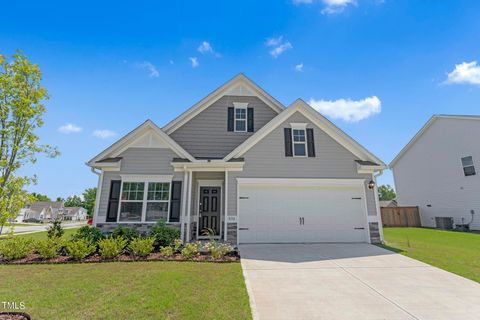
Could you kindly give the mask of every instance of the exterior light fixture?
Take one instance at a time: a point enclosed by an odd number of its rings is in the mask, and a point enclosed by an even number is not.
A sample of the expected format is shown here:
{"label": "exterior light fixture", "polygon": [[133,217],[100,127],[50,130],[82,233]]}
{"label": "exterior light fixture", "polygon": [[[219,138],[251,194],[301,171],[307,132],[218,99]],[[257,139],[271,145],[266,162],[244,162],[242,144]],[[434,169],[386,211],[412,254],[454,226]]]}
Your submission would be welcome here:
{"label": "exterior light fixture", "polygon": [[375,187],[375,183],[372,179],[368,184],[368,188],[371,189],[373,189]]}

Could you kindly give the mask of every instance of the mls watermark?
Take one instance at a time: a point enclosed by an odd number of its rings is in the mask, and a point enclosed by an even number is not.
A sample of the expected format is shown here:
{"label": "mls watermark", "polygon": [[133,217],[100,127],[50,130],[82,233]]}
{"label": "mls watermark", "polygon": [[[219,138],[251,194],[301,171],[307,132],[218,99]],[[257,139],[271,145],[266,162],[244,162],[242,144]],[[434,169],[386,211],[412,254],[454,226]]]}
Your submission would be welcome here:
{"label": "mls watermark", "polygon": [[22,302],[12,301],[1,301],[0,304],[3,308],[5,310],[25,310],[26,308],[25,302],[21,301]]}

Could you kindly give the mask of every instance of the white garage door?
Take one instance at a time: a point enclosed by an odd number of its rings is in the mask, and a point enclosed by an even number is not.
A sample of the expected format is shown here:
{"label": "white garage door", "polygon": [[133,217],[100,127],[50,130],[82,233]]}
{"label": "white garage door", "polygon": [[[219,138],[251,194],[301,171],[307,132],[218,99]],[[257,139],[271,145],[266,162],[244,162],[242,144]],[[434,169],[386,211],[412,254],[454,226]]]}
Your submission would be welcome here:
{"label": "white garage door", "polygon": [[328,242],[367,242],[366,207],[362,182],[347,182],[343,180],[310,180],[306,182],[302,180],[274,179],[239,179],[239,243],[277,243]]}

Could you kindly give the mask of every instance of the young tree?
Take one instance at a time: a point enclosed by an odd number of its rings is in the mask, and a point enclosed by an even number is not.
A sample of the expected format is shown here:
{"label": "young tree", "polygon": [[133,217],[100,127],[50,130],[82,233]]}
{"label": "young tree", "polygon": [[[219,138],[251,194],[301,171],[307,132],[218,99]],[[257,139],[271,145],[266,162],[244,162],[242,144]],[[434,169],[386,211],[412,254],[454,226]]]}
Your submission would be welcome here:
{"label": "young tree", "polygon": [[88,212],[89,217],[93,216],[93,212],[95,204],[97,188],[87,188],[83,193],[83,197],[84,201],[83,206]]}
{"label": "young tree", "polygon": [[67,198],[64,203],[64,206],[67,207],[83,207],[83,201],[79,196],[75,195],[67,197]]}
{"label": "young tree", "polygon": [[48,97],[46,89],[42,87],[41,82],[42,75],[39,66],[32,63],[20,52],[16,52],[9,61],[4,55],[0,55],[0,232],[6,222],[11,218],[15,218],[19,211],[31,198],[24,189],[27,184],[35,182],[35,176],[31,177],[21,176],[16,173],[23,165],[36,163],[36,154],[43,153],[51,157],[55,157],[59,154],[56,148],[46,145],[39,144],[36,129],[43,125],[43,117],[45,110],[44,102]]}
{"label": "young tree", "polygon": [[379,200],[386,201],[392,200],[396,198],[396,194],[393,188],[389,185],[382,185],[378,187],[379,199]]}

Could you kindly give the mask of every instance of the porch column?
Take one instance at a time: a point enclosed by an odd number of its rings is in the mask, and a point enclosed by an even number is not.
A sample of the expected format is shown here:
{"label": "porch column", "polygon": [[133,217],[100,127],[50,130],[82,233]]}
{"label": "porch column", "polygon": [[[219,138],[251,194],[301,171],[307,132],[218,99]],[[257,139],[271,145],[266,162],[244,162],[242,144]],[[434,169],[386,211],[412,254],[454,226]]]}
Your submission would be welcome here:
{"label": "porch column", "polygon": [[187,220],[187,225],[186,236],[186,240],[187,242],[191,240],[191,234],[190,229],[191,221],[191,209],[192,191],[192,187],[193,173],[190,169],[188,172],[189,179],[188,177],[188,183],[187,202],[187,216],[186,214]]}
{"label": "porch column", "polygon": [[184,167],[184,173],[183,184],[184,186],[182,190],[182,199],[181,204],[182,202],[181,214],[180,221],[181,233],[181,237],[182,241],[186,241],[185,234],[185,225],[187,198],[188,177],[188,173],[186,169]]}
{"label": "porch column", "polygon": [[224,194],[225,192],[224,201],[224,240],[227,241],[227,223],[228,205],[228,170],[225,170],[225,174],[224,179],[225,179],[224,184],[224,189],[225,187]]}

